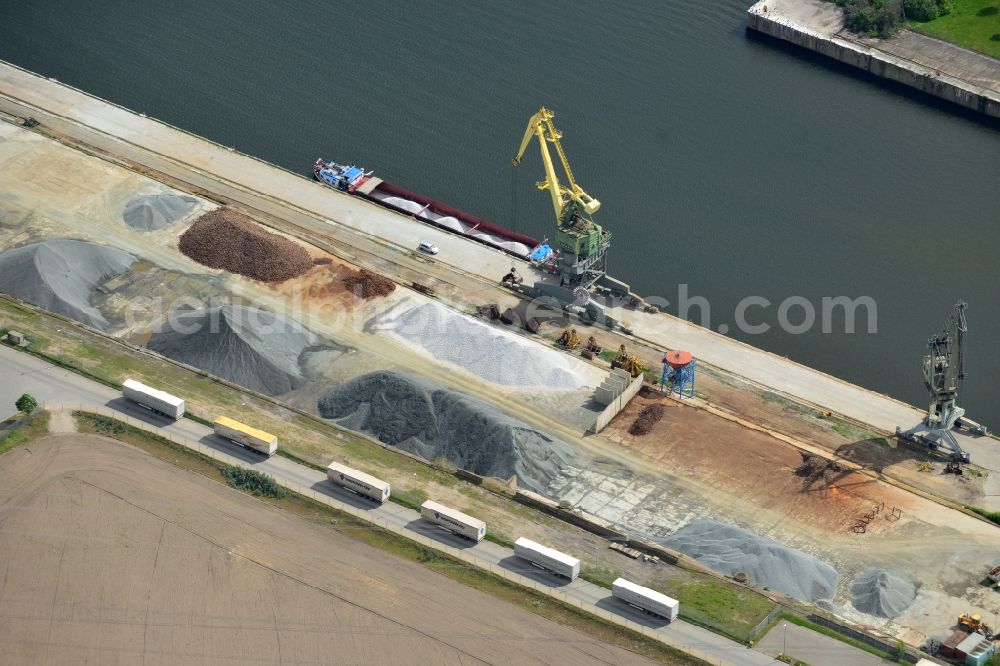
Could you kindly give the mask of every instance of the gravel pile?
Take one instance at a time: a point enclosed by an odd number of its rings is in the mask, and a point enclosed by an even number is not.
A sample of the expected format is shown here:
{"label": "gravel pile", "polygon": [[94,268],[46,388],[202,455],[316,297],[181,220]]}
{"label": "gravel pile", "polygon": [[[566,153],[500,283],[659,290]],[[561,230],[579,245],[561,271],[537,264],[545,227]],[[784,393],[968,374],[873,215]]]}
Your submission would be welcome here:
{"label": "gravel pile", "polygon": [[131,228],[143,231],[150,231],[162,229],[182,218],[190,212],[198,202],[195,197],[184,195],[179,195],[172,192],[164,192],[155,194],[144,194],[133,198],[126,204],[122,214],[125,224]]}
{"label": "gravel pile", "polygon": [[652,429],[654,425],[662,419],[665,409],[663,405],[657,404],[645,406],[630,427],[629,432],[631,435],[638,436],[648,434]]}
{"label": "gravel pile", "polygon": [[754,584],[787,594],[800,600],[813,601],[832,598],[839,576],[831,566],[812,556],[739,528],[708,519],[699,519],[689,524],[670,536],[659,541],[664,545],[687,554],[715,571],[728,575],[745,572]]}
{"label": "gravel pile", "polygon": [[365,299],[371,298],[377,296],[385,296],[393,292],[396,286],[394,282],[390,279],[372,272],[366,269],[362,269],[359,271],[353,271],[347,277],[343,278],[343,282],[347,289]]}
{"label": "gravel pile", "polygon": [[881,569],[872,569],[863,574],[853,583],[851,591],[851,603],[858,611],[886,618],[893,618],[908,608],[916,597],[916,588],[912,581],[900,573]]}
{"label": "gravel pile", "polygon": [[208,267],[222,269],[257,280],[268,282],[278,282],[303,274],[313,265],[310,256],[304,248],[283,237],[265,230],[248,218],[228,208],[220,208],[202,215],[180,238],[179,248],[184,255]]}
{"label": "gravel pile", "polygon": [[525,388],[577,389],[585,385],[585,380],[573,367],[574,359],[517,335],[457,312],[437,303],[428,303],[407,309],[399,313],[382,316],[375,321],[377,327],[388,331],[439,360],[453,363],[495,384]]}
{"label": "gravel pile", "polygon": [[148,342],[148,348],[173,359],[267,395],[280,395],[300,387],[305,382],[300,362],[303,352],[319,343],[317,336],[295,321],[265,310],[242,306],[229,305],[219,307],[175,313]]}
{"label": "gravel pile", "polygon": [[62,314],[98,329],[106,329],[111,325],[100,311],[90,304],[91,294],[109,279],[128,271],[137,258],[121,250],[84,241],[59,239],[35,243],[0,252],[0,291],[11,295],[50,311]]}
{"label": "gravel pile", "polygon": [[318,414],[347,428],[368,434],[384,442],[431,460],[443,457],[460,468],[483,475],[506,479],[516,473],[519,486],[541,493],[558,473],[575,460],[575,452],[569,444],[546,435],[507,415],[489,404],[422,378],[392,371],[381,371],[364,375],[337,386],[323,395],[318,403]]}

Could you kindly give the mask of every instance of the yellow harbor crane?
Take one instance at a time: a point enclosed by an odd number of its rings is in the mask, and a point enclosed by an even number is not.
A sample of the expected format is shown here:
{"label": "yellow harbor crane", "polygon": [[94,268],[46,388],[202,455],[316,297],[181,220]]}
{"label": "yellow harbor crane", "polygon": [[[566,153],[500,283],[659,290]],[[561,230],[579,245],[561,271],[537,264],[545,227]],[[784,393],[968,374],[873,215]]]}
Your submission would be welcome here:
{"label": "yellow harbor crane", "polygon": [[[555,248],[559,254],[557,266],[561,284],[589,287],[606,275],[606,254],[610,244],[611,234],[593,221],[592,216],[600,207],[600,201],[586,193],[576,182],[560,141],[562,134],[553,124],[554,113],[543,107],[530,118],[518,151],[513,160],[514,166],[518,166],[532,137],[537,137],[545,172],[545,179],[537,184],[539,190],[549,190],[556,217]],[[554,145],[565,173],[567,185],[563,186],[558,179],[553,161],[548,148],[549,143]]]}

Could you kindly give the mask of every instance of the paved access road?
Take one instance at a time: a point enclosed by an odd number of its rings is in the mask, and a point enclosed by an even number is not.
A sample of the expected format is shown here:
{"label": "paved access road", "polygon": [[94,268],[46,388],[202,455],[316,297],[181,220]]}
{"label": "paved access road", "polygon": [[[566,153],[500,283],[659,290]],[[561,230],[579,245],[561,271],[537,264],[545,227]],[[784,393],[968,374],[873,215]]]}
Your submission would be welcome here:
{"label": "paved access road", "polygon": [[500,567],[520,574],[575,601],[593,605],[659,631],[674,644],[679,644],[710,655],[721,664],[744,665],[761,665],[775,663],[771,657],[681,620],[669,624],[639,612],[612,598],[609,591],[580,579],[568,583],[563,579],[534,568],[515,556],[511,550],[488,541],[474,544],[421,520],[418,512],[390,502],[378,505],[329,483],[324,473],[279,456],[264,458],[214,435],[211,428],[187,419],[173,421],[153,414],[122,398],[118,391],[9,347],[0,345],[0,375],[6,379],[0,386],[0,412],[13,411],[13,402],[24,392],[32,393],[40,402],[90,405],[110,409],[132,420],[140,420],[161,430],[199,443],[230,455],[275,478],[309,488],[328,497],[337,505],[365,509],[371,517],[387,521],[399,528],[417,533],[472,554],[484,568]]}

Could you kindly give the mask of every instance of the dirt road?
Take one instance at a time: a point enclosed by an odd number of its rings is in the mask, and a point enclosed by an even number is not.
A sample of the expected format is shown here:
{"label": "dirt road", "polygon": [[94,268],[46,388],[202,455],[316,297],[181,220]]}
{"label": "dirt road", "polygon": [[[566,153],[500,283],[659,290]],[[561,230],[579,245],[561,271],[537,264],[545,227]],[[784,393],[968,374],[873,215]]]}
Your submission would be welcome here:
{"label": "dirt road", "polygon": [[634,654],[598,642],[351,539],[330,528],[285,513],[203,477],[176,468],[128,446],[93,436],[67,434],[49,437],[0,458],[0,552],[5,553],[0,563],[0,652],[16,663],[274,663],[413,664],[650,663]]}

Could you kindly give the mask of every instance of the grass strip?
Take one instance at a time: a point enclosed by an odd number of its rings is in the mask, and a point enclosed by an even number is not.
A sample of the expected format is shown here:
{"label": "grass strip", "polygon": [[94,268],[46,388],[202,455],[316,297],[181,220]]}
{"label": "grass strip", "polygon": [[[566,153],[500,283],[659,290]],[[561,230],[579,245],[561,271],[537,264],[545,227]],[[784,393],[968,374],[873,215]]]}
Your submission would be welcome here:
{"label": "grass strip", "polygon": [[29,443],[34,440],[47,435],[48,431],[49,412],[42,410],[38,410],[24,419],[20,424],[14,426],[0,437],[0,454]]}

